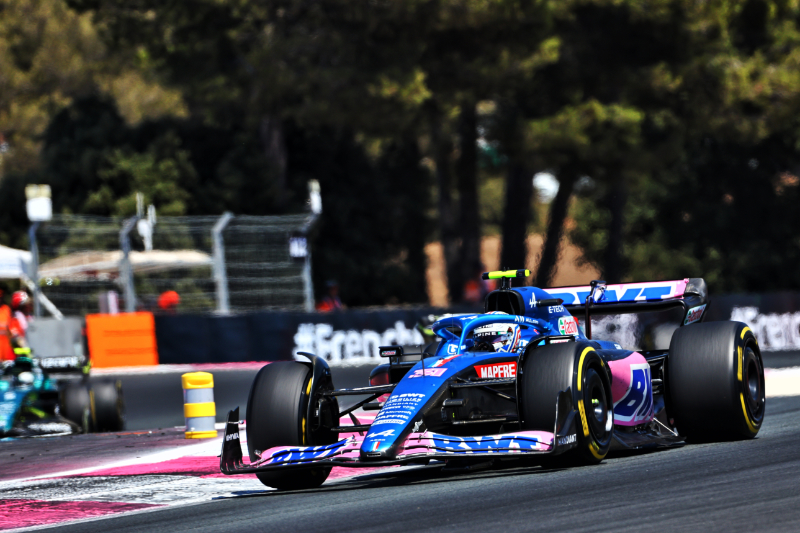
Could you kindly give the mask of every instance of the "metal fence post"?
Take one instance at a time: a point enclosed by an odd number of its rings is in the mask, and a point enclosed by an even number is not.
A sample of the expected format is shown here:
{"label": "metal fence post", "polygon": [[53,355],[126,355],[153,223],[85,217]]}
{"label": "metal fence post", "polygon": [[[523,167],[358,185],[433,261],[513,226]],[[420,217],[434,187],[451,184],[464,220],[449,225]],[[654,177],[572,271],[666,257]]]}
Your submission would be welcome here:
{"label": "metal fence post", "polygon": [[[322,212],[322,205],[320,185],[318,181],[313,179],[308,181],[309,199],[309,203],[311,214],[301,231],[308,240],[308,235],[312,227]],[[306,312],[313,312],[315,309],[311,268],[311,247],[307,240],[307,248],[302,275],[303,279],[305,300],[304,305]]]}
{"label": "metal fence post", "polygon": [[129,234],[136,224],[140,217],[138,215],[130,218],[125,221],[119,235],[120,237],[120,245],[122,252],[122,256],[119,269],[121,278],[124,285],[125,303],[125,311],[131,313],[136,311],[136,298],[134,285],[133,272],[131,265],[129,256],[131,249]]}
{"label": "metal fence post", "polygon": [[33,222],[29,229],[29,239],[31,255],[31,267],[30,276],[33,283],[33,290],[34,316],[38,318],[41,315],[40,290],[38,272],[38,266],[39,262],[37,241],[36,237],[36,233],[40,223],[38,222]]}
{"label": "metal fence post", "polygon": [[212,231],[213,253],[213,268],[216,287],[217,311],[221,314],[230,314],[229,296],[225,260],[224,242],[222,237],[222,233],[234,215],[229,212],[225,212],[215,224]]}

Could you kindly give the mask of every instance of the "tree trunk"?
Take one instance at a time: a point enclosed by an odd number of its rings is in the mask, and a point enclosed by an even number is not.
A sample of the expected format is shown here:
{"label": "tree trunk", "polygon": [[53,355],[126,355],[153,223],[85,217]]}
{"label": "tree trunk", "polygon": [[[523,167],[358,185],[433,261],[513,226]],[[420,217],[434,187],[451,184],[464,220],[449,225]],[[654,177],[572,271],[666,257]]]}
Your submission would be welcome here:
{"label": "tree trunk", "polygon": [[528,251],[527,244],[527,231],[532,215],[532,204],[533,184],[532,175],[525,166],[515,161],[510,161],[506,181],[505,206],[502,225],[502,246],[500,268],[519,269],[526,268],[533,265],[526,265]]}
{"label": "tree trunk", "polygon": [[459,120],[459,132],[460,154],[456,169],[458,180],[459,200],[459,232],[461,236],[461,250],[460,257],[461,277],[456,293],[451,293],[451,301],[459,301],[463,299],[463,286],[466,281],[479,276],[483,267],[480,256],[480,216],[478,204],[477,165],[477,116],[474,102],[463,104]]}
{"label": "tree trunk", "polygon": [[287,150],[283,132],[283,126],[280,120],[274,117],[268,116],[264,116],[261,121],[260,128],[260,135],[264,152],[266,158],[275,168],[277,177],[275,185],[275,205],[280,209],[283,205],[286,198],[287,184]]}
{"label": "tree trunk", "polygon": [[609,229],[609,237],[604,259],[603,272],[604,280],[610,283],[620,283],[623,276],[622,253],[624,218],[624,211],[627,199],[627,188],[622,178],[618,178],[611,184],[606,201],[612,217]]}
{"label": "tree trunk", "polygon": [[442,132],[441,115],[434,111],[431,123],[431,133],[436,169],[436,178],[438,193],[438,204],[440,237],[443,253],[449,298],[450,303],[457,301],[453,296],[457,294],[460,298],[460,278],[458,264],[458,246],[455,223],[456,219],[454,211],[451,192],[453,182],[451,161],[453,149],[453,144],[449,136]]}
{"label": "tree trunk", "polygon": [[552,285],[556,273],[561,241],[563,234],[564,223],[567,214],[569,203],[577,176],[577,172],[571,171],[563,171],[559,177],[559,189],[550,207],[547,230],[540,262],[536,274],[534,284],[540,287],[547,287]]}

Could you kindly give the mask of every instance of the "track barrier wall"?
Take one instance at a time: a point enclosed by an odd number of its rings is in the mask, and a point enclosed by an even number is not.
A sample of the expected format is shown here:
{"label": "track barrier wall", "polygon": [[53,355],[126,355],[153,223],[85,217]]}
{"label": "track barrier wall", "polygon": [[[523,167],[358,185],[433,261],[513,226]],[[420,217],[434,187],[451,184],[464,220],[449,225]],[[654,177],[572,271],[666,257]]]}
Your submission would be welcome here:
{"label": "track barrier wall", "polygon": [[[421,344],[423,340],[415,325],[420,317],[429,314],[443,314],[445,310],[427,307],[397,310],[350,310],[334,313],[262,312],[225,316],[199,315],[152,315],[147,313],[87,316],[87,331],[94,367],[158,364],[187,364],[291,360],[298,351],[308,351],[325,357],[332,366],[376,364],[380,361],[377,352],[378,346],[393,344]],[[712,296],[705,321],[734,320],[746,322],[755,332],[763,351],[800,351],[800,292]],[[474,308],[449,309],[448,312],[481,312]]]}

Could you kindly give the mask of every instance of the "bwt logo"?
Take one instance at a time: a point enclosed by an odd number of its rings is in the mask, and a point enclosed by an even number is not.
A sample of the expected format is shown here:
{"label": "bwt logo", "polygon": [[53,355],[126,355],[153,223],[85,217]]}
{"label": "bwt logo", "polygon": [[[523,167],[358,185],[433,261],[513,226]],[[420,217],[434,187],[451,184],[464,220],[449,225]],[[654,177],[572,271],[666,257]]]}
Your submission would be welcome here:
{"label": "bwt logo", "polygon": [[424,339],[419,331],[407,328],[402,321],[396,321],[393,328],[389,328],[381,333],[371,330],[334,330],[332,325],[324,323],[314,324],[300,324],[293,338],[295,344],[293,354],[296,360],[307,361],[304,357],[295,355],[301,351],[313,353],[328,360],[332,364],[350,362],[354,363],[365,362],[370,359],[379,357],[379,346],[424,344]]}

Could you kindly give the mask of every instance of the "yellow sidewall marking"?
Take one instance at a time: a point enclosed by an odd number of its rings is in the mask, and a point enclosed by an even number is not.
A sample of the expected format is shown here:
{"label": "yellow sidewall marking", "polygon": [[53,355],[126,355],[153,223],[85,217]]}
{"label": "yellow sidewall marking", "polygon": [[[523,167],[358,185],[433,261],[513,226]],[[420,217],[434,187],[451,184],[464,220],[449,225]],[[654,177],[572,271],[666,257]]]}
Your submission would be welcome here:
{"label": "yellow sidewall marking", "polygon": [[740,398],[741,404],[745,418],[746,423],[751,433],[756,434],[757,430],[754,425],[751,421],[745,405],[745,402],[743,397],[743,393],[740,393]]}
{"label": "yellow sidewall marking", "polygon": [[744,339],[746,332],[751,331],[749,327],[745,327],[741,332],[741,339]]}
{"label": "yellow sidewall marking", "polygon": [[604,458],[606,454],[600,454],[599,452],[599,448],[595,442],[594,441],[590,443],[589,449],[590,453],[597,459],[600,460],[604,459]]}
{"label": "yellow sidewall marking", "polygon": [[740,383],[742,379],[743,353],[741,345],[739,348],[738,346],[737,371],[737,378]]}
{"label": "yellow sidewall marking", "polygon": [[[301,423],[301,434],[302,444],[306,446],[306,418],[304,414]],[[313,375],[309,380],[306,392],[306,395],[309,396],[308,400],[310,401],[310,392],[312,387]]]}
{"label": "yellow sidewall marking", "polygon": [[584,359],[587,353],[595,351],[593,347],[586,347],[583,351],[579,360],[578,374],[577,376],[578,380],[577,382],[577,386],[579,393],[582,389],[582,367]]}
{"label": "yellow sidewall marking", "polygon": [[582,425],[585,438],[589,436],[589,431],[585,413],[583,398],[578,403],[579,411]]}

